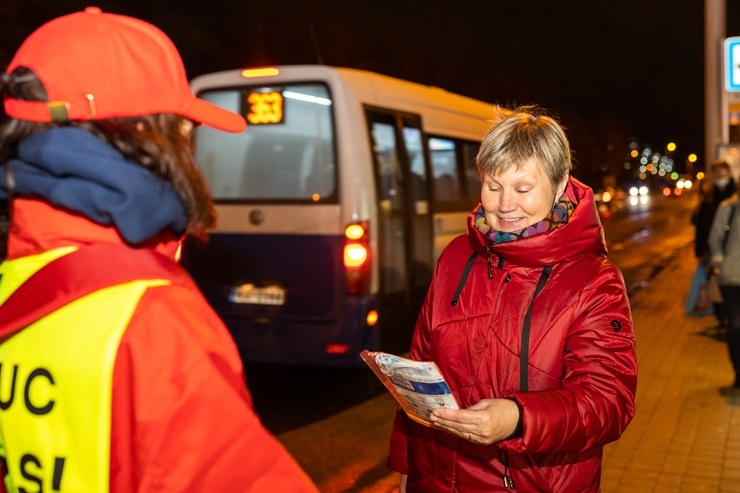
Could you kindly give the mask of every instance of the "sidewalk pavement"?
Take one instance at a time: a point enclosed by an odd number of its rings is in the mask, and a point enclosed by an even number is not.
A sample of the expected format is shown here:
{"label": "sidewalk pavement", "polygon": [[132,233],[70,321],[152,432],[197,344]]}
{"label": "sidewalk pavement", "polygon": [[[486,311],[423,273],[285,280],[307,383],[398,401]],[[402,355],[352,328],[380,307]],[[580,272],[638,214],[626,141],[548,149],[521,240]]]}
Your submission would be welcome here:
{"label": "sidewalk pavement", "polygon": [[602,487],[603,493],[697,493],[706,492],[719,493],[740,492],[740,397],[724,396],[719,390],[732,384],[734,377],[725,341],[705,334],[707,328],[716,324],[714,316],[695,318],[684,315],[684,304],[696,263],[689,244],[661,270],[648,285],[632,297],[631,303],[636,332],[638,364],[638,386],[635,417],[620,439],[605,448]]}

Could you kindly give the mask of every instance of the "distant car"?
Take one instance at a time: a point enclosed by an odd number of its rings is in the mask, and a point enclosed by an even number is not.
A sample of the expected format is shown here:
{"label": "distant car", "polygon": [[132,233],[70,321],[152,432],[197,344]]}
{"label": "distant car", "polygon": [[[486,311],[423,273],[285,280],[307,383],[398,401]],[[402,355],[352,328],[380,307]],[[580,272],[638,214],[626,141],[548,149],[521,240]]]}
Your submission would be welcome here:
{"label": "distant car", "polygon": [[600,212],[608,211],[614,211],[623,207],[625,194],[624,190],[620,188],[606,187],[605,189],[594,192],[594,197],[597,207]]}
{"label": "distant car", "polygon": [[643,185],[639,186],[632,186],[629,190],[629,194],[631,197],[644,196],[648,195],[649,193],[649,189],[646,185]]}
{"label": "distant car", "polygon": [[690,180],[682,178],[673,183],[670,183],[662,189],[662,194],[667,197],[679,197],[692,188],[693,184]]}
{"label": "distant car", "polygon": [[629,198],[625,201],[631,206],[645,205],[649,203],[650,199],[650,188],[646,185],[634,185],[629,188],[628,192]]}

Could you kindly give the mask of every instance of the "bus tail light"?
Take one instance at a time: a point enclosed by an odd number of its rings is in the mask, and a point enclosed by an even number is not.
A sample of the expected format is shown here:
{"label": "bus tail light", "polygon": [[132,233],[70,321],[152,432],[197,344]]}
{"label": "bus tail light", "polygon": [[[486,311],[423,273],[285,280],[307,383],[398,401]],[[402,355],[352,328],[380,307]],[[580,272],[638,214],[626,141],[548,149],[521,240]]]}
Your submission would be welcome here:
{"label": "bus tail light", "polygon": [[343,251],[343,264],[345,272],[346,284],[348,293],[353,294],[361,294],[367,292],[369,285],[371,263],[370,256],[369,231],[367,222],[350,223],[345,229],[345,241]]}
{"label": "bus tail light", "polygon": [[339,344],[331,343],[326,345],[325,350],[326,354],[340,355],[347,354],[351,347],[347,344]]}

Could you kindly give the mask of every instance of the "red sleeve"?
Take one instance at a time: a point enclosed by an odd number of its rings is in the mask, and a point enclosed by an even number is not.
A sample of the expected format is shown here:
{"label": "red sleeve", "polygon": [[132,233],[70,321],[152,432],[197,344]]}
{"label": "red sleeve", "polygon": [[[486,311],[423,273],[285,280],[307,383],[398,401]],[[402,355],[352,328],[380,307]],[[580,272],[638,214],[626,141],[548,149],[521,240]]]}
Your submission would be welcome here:
{"label": "red sleeve", "polygon": [[317,492],[311,480],[277,440],[264,428],[253,410],[238,353],[229,333],[199,293],[187,288],[166,286],[148,290],[142,299],[121,342],[114,372],[113,407],[111,445],[111,493],[185,492],[191,493],[219,491],[280,492]]}

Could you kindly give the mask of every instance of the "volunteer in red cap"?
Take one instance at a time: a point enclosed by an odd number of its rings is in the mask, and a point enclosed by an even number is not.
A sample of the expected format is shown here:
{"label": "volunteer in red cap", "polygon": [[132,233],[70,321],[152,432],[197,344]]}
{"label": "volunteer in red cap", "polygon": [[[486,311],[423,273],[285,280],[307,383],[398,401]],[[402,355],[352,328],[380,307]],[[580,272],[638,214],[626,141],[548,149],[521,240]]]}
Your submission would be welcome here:
{"label": "volunteer in red cap", "polygon": [[255,414],[237,350],[225,327],[175,260],[180,240],[186,235],[204,236],[215,220],[212,202],[191,155],[190,132],[196,123],[231,132],[245,131],[245,119],[193,96],[181,59],[170,39],[156,27],[136,19],[90,9],[55,19],[40,27],[21,45],[0,82],[7,120],[0,126],[0,198],[12,203],[7,259],[0,267],[0,475],[5,480],[0,491],[173,492],[316,492],[315,486],[277,440],[266,431]]}

